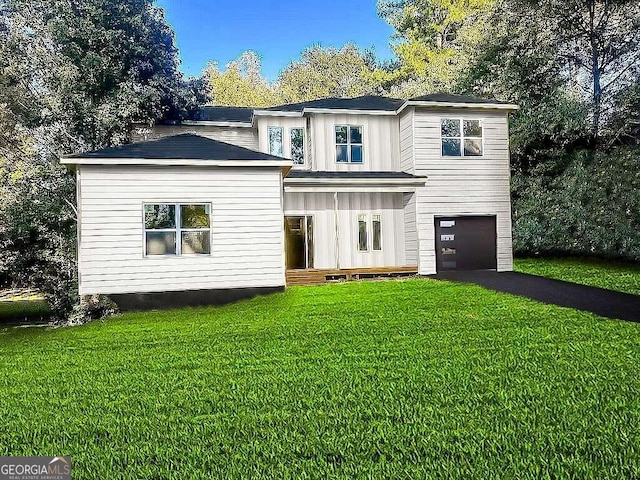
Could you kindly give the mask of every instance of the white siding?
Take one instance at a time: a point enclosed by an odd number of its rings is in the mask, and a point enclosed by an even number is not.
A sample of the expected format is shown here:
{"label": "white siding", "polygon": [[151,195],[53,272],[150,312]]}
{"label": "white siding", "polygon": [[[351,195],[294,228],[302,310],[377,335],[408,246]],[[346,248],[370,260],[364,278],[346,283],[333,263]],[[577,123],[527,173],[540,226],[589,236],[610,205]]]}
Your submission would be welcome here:
{"label": "white siding", "polygon": [[414,153],[414,108],[407,108],[401,113],[400,122],[400,150],[401,170],[405,172],[413,174],[415,173]]}
{"label": "white siding", "polygon": [[[449,109],[438,111],[416,108],[414,115],[414,145],[416,174],[428,176],[427,186],[416,190],[417,204],[419,251],[419,270],[421,274],[431,274],[436,272],[434,215],[473,215],[488,214],[497,216],[497,267],[499,271],[512,270],[511,212],[510,205],[510,177],[507,114],[502,112],[487,112]],[[483,119],[484,156],[475,158],[447,157],[441,156],[440,121],[442,117]]]}
{"label": "white siding", "polygon": [[[374,115],[328,114],[312,114],[311,119],[313,154],[312,169],[316,171],[400,171],[400,145],[399,120],[397,116]],[[342,163],[336,163],[335,132],[335,125],[358,125],[363,126],[363,154],[364,160],[362,164]]]}
{"label": "white siding", "polygon": [[[104,294],[279,286],[284,285],[282,196],[280,169],[234,169],[183,167],[134,167],[80,166],[80,207],[79,268],[80,274],[80,294]],[[171,203],[212,202],[212,254],[207,256],[143,256],[143,206],[145,202]]]}
{"label": "white siding", "polygon": [[167,136],[185,133],[192,133],[216,140],[236,145],[254,150],[258,150],[258,136],[256,128],[244,127],[227,127],[205,126],[179,125],[156,125],[152,127],[137,127],[132,130],[132,142],[138,142],[148,140],[155,140]]}
{"label": "white siding", "polygon": [[[312,215],[314,219],[314,268],[349,268],[416,265],[406,261],[405,254],[404,214],[402,193],[348,193],[338,192],[339,264],[336,259],[335,214],[334,193],[285,193],[285,215]],[[382,251],[373,251],[371,233],[369,240],[369,252],[358,252],[358,214],[367,214],[369,223],[373,214],[381,214],[382,244]]]}
{"label": "white siding", "polygon": [[405,242],[405,247],[406,263],[410,265],[418,265],[418,245],[417,226],[416,203],[416,197],[415,193],[404,193],[403,196],[404,220]]}

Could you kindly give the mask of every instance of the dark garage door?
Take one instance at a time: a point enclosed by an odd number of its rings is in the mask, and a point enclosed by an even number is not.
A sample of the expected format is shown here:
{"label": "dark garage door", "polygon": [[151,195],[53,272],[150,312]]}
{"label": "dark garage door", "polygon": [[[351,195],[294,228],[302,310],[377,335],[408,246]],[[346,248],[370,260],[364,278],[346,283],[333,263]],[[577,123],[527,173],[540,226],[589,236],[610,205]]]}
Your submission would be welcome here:
{"label": "dark garage door", "polygon": [[437,271],[456,270],[469,270],[496,269],[497,264],[496,255],[496,216],[467,216],[465,217],[436,217],[435,222]]}

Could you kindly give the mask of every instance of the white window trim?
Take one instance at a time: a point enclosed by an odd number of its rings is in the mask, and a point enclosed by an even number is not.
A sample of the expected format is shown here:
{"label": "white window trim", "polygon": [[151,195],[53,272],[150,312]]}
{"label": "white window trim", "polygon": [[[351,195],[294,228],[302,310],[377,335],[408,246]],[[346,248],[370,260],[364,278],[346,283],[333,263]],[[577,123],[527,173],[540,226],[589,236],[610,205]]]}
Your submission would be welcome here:
{"label": "white window trim", "polygon": [[293,149],[292,140],[292,130],[297,129],[302,130],[303,148],[303,163],[293,163],[292,168],[305,168],[306,166],[307,155],[306,154],[307,143],[306,138],[306,128],[302,126],[293,126],[289,128],[289,157],[293,162],[292,153]]}
{"label": "white window trim", "polygon": [[[365,163],[364,149],[364,145],[365,131],[363,125],[349,124],[335,124],[333,129],[334,151],[334,163],[339,164],[350,164],[361,165]],[[336,127],[347,127],[347,143],[337,143],[336,138]],[[362,128],[362,139],[361,143],[352,143],[350,136],[350,128]],[[351,145],[360,146],[361,148],[362,162],[353,162],[351,159]],[[335,147],[344,145],[347,146],[347,162],[338,162],[337,156],[337,152]]]}
{"label": "white window trim", "polygon": [[[356,218],[356,249],[358,253],[365,254],[371,252],[370,245],[370,226],[369,215],[366,213],[357,213]],[[360,217],[362,216],[364,217],[366,237],[366,249],[362,250],[360,248]]]}
{"label": "white window trim", "polygon": [[[280,126],[268,126],[267,131],[267,150],[270,155],[279,156],[283,156],[284,158],[285,152],[285,138],[284,131],[285,133],[284,127]],[[281,142],[282,154],[273,153],[271,150],[271,139],[270,141],[271,134],[271,130],[280,130],[281,136]]]}
{"label": "white window trim", "polygon": [[[371,214],[371,252],[381,252],[383,249],[383,216],[381,212],[375,212]],[[379,216],[380,230],[380,248],[375,250],[374,243],[374,230],[373,225],[375,216]]]}
{"label": "white window trim", "polygon": [[[456,117],[440,117],[439,127],[440,145],[440,158],[483,158],[485,153],[485,135],[484,137],[485,130],[484,119],[480,118]],[[460,137],[443,137],[442,132],[442,120],[458,120],[460,123]],[[466,137],[464,135],[464,121],[476,120],[480,122],[482,129],[482,137],[476,137],[472,136]],[[460,139],[460,155],[444,155],[443,152],[442,143],[443,139]],[[481,140],[482,155],[464,155],[464,139],[477,140]]]}
{"label": "white window trim", "polygon": [[[212,223],[213,209],[211,202],[187,202],[181,203],[157,201],[155,202],[144,202],[142,206],[142,227],[143,233],[142,237],[143,251],[143,257],[148,258],[164,258],[187,257],[202,257],[211,256],[213,252]],[[175,205],[176,228],[150,229],[146,229],[146,218],[145,207],[148,205]],[[176,254],[153,255],[147,254],[146,247],[147,247],[146,232],[176,232]],[[209,205],[209,228],[181,228],[181,205]],[[208,231],[209,237],[209,253],[187,253],[183,254],[181,250],[181,238],[182,232],[192,232]]]}

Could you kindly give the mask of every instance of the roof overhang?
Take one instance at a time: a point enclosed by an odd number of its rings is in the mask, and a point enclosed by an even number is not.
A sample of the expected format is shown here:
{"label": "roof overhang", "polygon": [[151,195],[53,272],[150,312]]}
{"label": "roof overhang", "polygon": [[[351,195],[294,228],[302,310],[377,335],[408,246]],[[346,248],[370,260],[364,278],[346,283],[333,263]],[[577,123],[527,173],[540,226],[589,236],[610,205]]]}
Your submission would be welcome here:
{"label": "roof overhang", "polygon": [[190,120],[184,120],[180,122],[181,125],[194,126],[210,126],[238,128],[249,128],[253,127],[253,122],[241,122],[219,121],[212,121]]}
{"label": "roof overhang", "polygon": [[285,192],[413,192],[417,188],[425,186],[428,177],[392,178],[294,178],[284,177],[284,186]]}
{"label": "roof overhang", "polygon": [[425,101],[413,100],[408,100],[394,113],[398,114],[402,112],[405,108],[413,106],[415,107],[438,108],[458,108],[469,109],[492,110],[507,110],[507,111],[519,109],[519,106],[514,104],[498,103],[473,103],[451,102]]}
{"label": "roof overhang", "polygon": [[254,110],[254,117],[259,116],[264,116],[271,117],[269,116],[282,117],[284,116],[289,117],[303,117],[303,111],[283,111],[261,110]]}
{"label": "roof overhang", "polygon": [[284,159],[282,161],[272,160],[223,160],[189,159],[158,159],[136,158],[90,158],[74,157],[72,158],[64,157],[60,159],[60,164],[71,165],[103,165],[107,166],[111,165],[168,166],[189,166],[212,167],[259,167],[286,168],[287,172],[292,166],[292,161]]}

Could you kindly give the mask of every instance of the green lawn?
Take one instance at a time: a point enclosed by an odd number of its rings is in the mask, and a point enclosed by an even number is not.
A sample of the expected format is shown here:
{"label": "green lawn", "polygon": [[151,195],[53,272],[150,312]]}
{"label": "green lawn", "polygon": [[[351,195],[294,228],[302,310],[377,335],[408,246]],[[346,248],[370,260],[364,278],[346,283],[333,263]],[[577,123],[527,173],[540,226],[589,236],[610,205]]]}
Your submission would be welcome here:
{"label": "green lawn", "polygon": [[22,321],[37,320],[46,319],[50,314],[49,308],[47,304],[44,300],[13,300],[9,301],[0,301],[0,328],[2,325],[3,320]]}
{"label": "green lawn", "polygon": [[640,324],[603,319],[587,313],[545,305],[473,286],[428,280],[405,280],[291,288],[287,292],[223,307],[128,314],[82,327],[62,329],[8,329],[0,334],[0,455],[72,455],[75,478],[408,478],[640,478]]}
{"label": "green lawn", "polygon": [[514,270],[522,272],[572,282],[602,288],[640,295],[640,264],[636,264],[620,262],[614,262],[596,259],[576,258],[530,258],[514,260]]}

